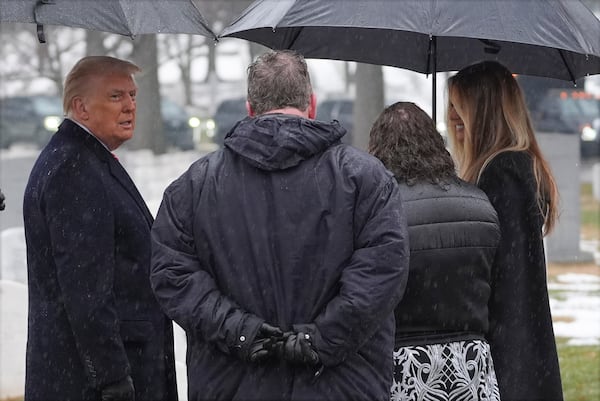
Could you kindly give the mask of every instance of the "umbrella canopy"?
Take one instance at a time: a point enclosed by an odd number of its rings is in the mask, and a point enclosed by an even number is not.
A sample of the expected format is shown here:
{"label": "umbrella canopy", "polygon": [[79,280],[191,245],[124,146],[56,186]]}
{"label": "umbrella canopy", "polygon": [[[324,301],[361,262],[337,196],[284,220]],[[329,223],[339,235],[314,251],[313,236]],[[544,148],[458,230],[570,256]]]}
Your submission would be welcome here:
{"label": "umbrella canopy", "polygon": [[497,60],[515,73],[547,77],[573,81],[588,74],[600,74],[600,22],[588,8],[578,0],[445,0],[374,0],[366,1],[328,0],[258,0],[245,10],[239,18],[223,30],[220,36],[242,38],[276,49],[294,49],[309,58],[326,58],[400,67],[423,73],[458,70],[473,63],[485,60]]}
{"label": "umbrella canopy", "polygon": [[191,0],[109,0],[87,1],[61,0],[0,0],[0,22],[15,22],[34,23],[38,24],[38,34],[42,25],[55,25],[82,28],[120,34],[131,37],[141,34],[170,33],[180,33],[197,34],[217,39],[216,35],[210,30],[201,14]]}
{"label": "umbrella canopy", "polygon": [[274,49],[294,49],[306,57],[352,61],[399,67],[433,75],[433,115],[435,119],[435,72],[454,71],[483,60],[495,60],[505,65],[514,73],[574,81],[586,75],[600,73],[600,22],[584,4],[577,0],[382,0],[357,1],[336,0],[257,0],[243,12],[241,16],[224,29],[220,36],[246,39]]}

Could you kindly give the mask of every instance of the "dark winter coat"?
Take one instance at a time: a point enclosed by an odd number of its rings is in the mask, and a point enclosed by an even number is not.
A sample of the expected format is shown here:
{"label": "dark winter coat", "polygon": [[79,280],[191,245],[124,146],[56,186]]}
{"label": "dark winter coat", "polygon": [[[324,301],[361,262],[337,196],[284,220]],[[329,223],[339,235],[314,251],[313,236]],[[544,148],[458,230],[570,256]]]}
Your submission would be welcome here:
{"label": "dark winter coat", "polygon": [[[188,341],[188,380],[190,401],[205,400],[373,400],[388,401],[392,378],[394,322],[393,309],[402,295],[407,276],[408,250],[406,223],[397,184],[392,176],[376,158],[339,142],[344,132],[337,123],[329,124],[288,115],[273,114],[243,120],[225,139],[225,148],[201,159],[167,189],[152,232],[153,244],[152,283],[159,301],[170,316],[186,329]],[[315,376],[318,367],[294,366],[276,360],[260,365],[242,362],[233,351],[246,349],[263,321],[288,330],[309,332],[323,365],[322,374]]]}
{"label": "dark winter coat", "polygon": [[440,343],[473,339],[483,339],[488,329],[488,305],[491,289],[491,279],[496,251],[500,237],[500,230],[496,213],[485,194],[475,186],[457,179],[440,185],[425,182],[412,185],[401,184],[400,189],[409,227],[410,255],[409,276],[405,294],[395,311],[396,319],[396,347]]}
{"label": "dark winter coat", "polygon": [[491,317],[489,338],[502,401],[554,401],[563,399],[561,381],[547,289],[546,268],[542,234],[543,217],[539,210],[536,198],[536,185],[531,158],[526,152],[505,152],[497,155],[483,171],[478,184],[487,194],[498,213],[502,236],[498,251],[498,267],[493,278],[493,289],[490,306]]}
{"label": "dark winter coat", "polygon": [[72,121],[66,119],[35,162],[24,195],[24,218],[27,249],[29,306],[25,396],[26,401],[100,400],[100,389],[131,374],[136,390],[136,400],[177,400],[174,365],[172,324],[161,311],[153,295],[149,281],[150,257],[150,230],[153,218],[131,179],[121,165],[101,143]]}

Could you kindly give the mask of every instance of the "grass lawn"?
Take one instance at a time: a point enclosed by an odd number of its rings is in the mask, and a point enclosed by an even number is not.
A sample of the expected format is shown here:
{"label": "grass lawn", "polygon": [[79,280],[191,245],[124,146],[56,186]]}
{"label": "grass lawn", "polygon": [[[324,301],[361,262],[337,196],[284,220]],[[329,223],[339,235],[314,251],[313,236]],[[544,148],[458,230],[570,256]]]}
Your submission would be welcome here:
{"label": "grass lawn", "polygon": [[562,382],[565,401],[585,401],[600,400],[600,346],[577,346],[567,345],[565,339],[558,339],[557,341],[559,358],[561,370]]}
{"label": "grass lawn", "polygon": [[[600,345],[591,345],[581,346],[567,345],[567,339],[558,338],[557,343],[565,401],[585,401],[600,400]],[[594,200],[590,182],[581,185],[581,236],[587,240],[600,240],[600,201]],[[598,266],[580,266],[581,273],[591,274]]]}

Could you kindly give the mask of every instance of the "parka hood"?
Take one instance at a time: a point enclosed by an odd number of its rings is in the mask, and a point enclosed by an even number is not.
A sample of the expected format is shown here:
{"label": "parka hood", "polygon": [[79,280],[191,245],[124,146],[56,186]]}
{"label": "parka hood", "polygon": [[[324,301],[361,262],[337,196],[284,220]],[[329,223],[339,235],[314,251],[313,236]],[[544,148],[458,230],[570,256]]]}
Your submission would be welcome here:
{"label": "parka hood", "polygon": [[248,117],[238,123],[227,135],[223,145],[240,156],[259,169],[271,171],[278,170],[283,170],[297,165],[301,162],[323,151],[340,140],[346,134],[346,130],[336,121],[328,123],[286,114],[268,114],[255,117]]}

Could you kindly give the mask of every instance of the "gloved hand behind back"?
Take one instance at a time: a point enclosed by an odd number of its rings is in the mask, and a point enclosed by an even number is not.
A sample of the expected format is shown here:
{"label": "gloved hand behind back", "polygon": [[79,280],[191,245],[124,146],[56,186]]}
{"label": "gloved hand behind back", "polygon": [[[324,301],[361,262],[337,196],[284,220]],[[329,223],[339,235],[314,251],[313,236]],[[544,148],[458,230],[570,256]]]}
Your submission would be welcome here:
{"label": "gloved hand behind back", "polygon": [[316,351],[313,349],[309,334],[300,332],[299,333],[287,332],[284,335],[284,340],[277,345],[275,352],[279,357],[291,363],[308,365],[313,366],[319,364],[320,359]]}

